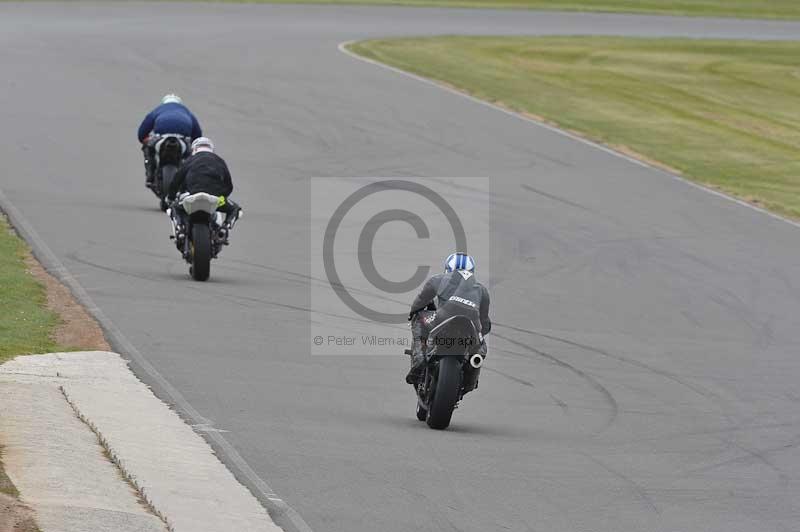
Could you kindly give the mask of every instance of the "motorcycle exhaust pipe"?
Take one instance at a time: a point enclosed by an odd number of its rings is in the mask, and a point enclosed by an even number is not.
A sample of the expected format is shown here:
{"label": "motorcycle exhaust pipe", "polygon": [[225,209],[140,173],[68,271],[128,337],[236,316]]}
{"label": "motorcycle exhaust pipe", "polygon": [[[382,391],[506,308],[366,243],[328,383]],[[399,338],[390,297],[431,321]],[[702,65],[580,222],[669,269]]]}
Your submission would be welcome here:
{"label": "motorcycle exhaust pipe", "polygon": [[475,369],[479,369],[482,365],[484,361],[484,357],[480,354],[476,353],[471,356],[469,360],[470,365]]}

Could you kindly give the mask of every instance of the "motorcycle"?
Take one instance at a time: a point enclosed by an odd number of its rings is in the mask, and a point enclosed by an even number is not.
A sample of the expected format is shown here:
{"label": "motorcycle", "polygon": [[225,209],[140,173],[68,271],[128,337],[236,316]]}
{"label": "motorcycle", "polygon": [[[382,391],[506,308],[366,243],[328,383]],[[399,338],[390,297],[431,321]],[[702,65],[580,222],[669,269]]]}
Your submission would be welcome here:
{"label": "motorcycle", "polygon": [[[170,186],[178,169],[188,153],[190,139],[180,135],[174,134],[154,135],[148,140],[147,147],[150,151],[149,156],[155,156],[155,174],[153,182],[148,186],[159,199],[161,211],[166,211],[169,205],[166,199]],[[150,163],[146,160],[145,165]]]}
{"label": "motorcycle", "polygon": [[[210,275],[210,259],[216,259],[223,247],[229,245],[230,232],[244,212],[240,209],[228,219],[222,212],[216,211],[220,202],[220,197],[201,192],[193,194],[185,193],[166,211],[172,224],[172,234],[170,238],[174,240],[177,248],[190,266],[190,276],[197,281],[207,281]],[[182,216],[176,211],[181,208],[186,215]]]}
{"label": "motorcycle", "polygon": [[[477,388],[480,370],[485,357],[480,351],[482,339],[471,320],[465,316],[453,316],[434,326],[436,313],[429,311],[421,311],[415,318],[423,321],[423,340],[427,332],[427,340],[423,342],[423,352],[425,361],[420,377],[415,385],[417,400],[416,416],[418,420],[425,421],[430,428],[440,430],[446,429],[450,423],[453,412],[464,395]],[[412,355],[412,350],[406,350],[405,354]]]}

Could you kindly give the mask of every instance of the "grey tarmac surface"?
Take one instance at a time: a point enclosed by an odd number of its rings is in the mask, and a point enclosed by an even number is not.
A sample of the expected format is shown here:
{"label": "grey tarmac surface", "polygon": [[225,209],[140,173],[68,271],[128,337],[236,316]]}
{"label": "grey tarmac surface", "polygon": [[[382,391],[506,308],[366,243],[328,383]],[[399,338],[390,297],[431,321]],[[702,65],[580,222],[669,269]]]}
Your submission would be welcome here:
{"label": "grey tarmac surface", "polygon": [[[591,33],[785,39],[800,36],[800,24],[500,11],[296,6],[125,4],[0,4],[0,120],[0,186],[106,315],[201,415],[209,419],[255,471],[318,532],[426,531],[461,530],[785,532],[800,530],[800,229],[558,134],[337,52],[337,43],[371,36],[438,33],[559,34]],[[414,419],[412,394],[403,381],[404,357],[311,357],[307,339],[308,312],[308,176],[491,176],[493,184],[494,211],[493,314],[496,324],[480,391],[463,402],[448,432],[432,432]],[[133,135],[141,117],[167,89],[181,92],[229,161],[246,215],[207,284],[192,283],[167,238],[168,226],[142,182],[141,160]]]}

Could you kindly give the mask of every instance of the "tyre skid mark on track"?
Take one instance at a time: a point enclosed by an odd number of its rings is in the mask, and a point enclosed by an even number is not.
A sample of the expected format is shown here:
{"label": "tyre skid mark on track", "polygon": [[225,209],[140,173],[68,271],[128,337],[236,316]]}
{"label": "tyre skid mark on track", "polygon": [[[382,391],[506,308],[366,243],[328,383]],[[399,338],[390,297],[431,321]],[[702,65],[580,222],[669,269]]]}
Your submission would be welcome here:
{"label": "tyre skid mark on track", "polygon": [[653,500],[642,486],[626,475],[606,464],[592,455],[584,453],[579,453],[581,454],[604,470],[625,483],[629,488],[649,511],[656,514],[661,514],[660,510]]}
{"label": "tyre skid mark on track", "polygon": [[574,202],[543,191],[524,183],[519,186],[524,189],[533,193],[562,204],[596,215],[600,214],[589,208]]}
{"label": "tyre skid mark on track", "polygon": [[[532,335],[542,337],[593,352],[652,372],[677,383],[699,394],[706,399],[716,402],[724,418],[734,426],[714,431],[704,431],[677,434],[676,437],[682,437],[688,435],[711,435],[737,432],[743,430],[750,430],[758,427],[743,425],[735,417],[726,411],[729,403],[719,395],[684,381],[673,374],[648,365],[619,355],[615,355],[599,348],[552,335],[501,324],[496,325]],[[688,473],[701,472],[748,460],[758,461],[775,472],[781,481],[785,483],[790,480],[785,473],[768,459],[765,454],[800,445],[800,440],[793,442],[789,445],[768,449],[764,451],[750,449],[737,443],[731,438],[717,437],[724,446],[723,452],[736,448],[747,455],[730,459],[713,465],[695,469]],[[791,426],[795,424],[779,424],[776,426]],[[764,428],[773,428],[772,424]],[[663,435],[656,439],[664,439]]]}
{"label": "tyre skid mark on track", "polygon": [[595,390],[599,392],[609,406],[607,418],[604,424],[598,432],[602,432],[609,428],[615,421],[619,412],[619,405],[614,397],[607,388],[591,375],[580,369],[550,354],[527,345],[511,338],[494,333],[494,336],[512,344],[523,348],[531,352],[540,357],[544,358],[573,373],[591,385]]}
{"label": "tyre skid mark on track", "polygon": [[707,399],[721,401],[725,401],[722,397],[701,387],[685,381],[672,373],[652,366],[643,362],[612,353],[603,349],[553,335],[513,326],[500,323],[495,323],[494,325],[515,331],[544,338],[597,354],[610,359],[642,369],[660,376],[676,383],[686,388]]}
{"label": "tyre skid mark on track", "polygon": [[523,379],[516,377],[502,371],[490,367],[484,366],[483,369],[490,372],[497,374],[512,381],[522,385],[526,387],[535,388],[535,385],[532,383]]}
{"label": "tyre skid mark on track", "polygon": [[700,386],[686,381],[673,373],[630,358],[612,353],[604,349],[561,337],[496,322],[497,326],[538,337],[544,338],[590,352],[652,373],[686,388],[715,405],[719,410],[721,416],[732,426],[737,426],[741,424],[736,412],[732,412],[731,403],[720,395]]}
{"label": "tyre skid mark on track", "polygon": [[[307,284],[309,281],[327,285],[331,284],[325,280],[319,279],[306,275],[245,261],[238,259],[225,259],[224,269],[246,273],[253,273],[246,268],[231,266],[231,264],[240,264],[247,267],[257,268],[276,273],[283,275],[275,277],[280,280],[289,283]],[[169,263],[170,269],[176,265],[183,265],[183,262],[175,262],[176,255],[157,253],[136,248],[129,248],[105,244],[101,245],[95,242],[89,242],[86,247],[99,246],[128,253],[150,257]],[[80,258],[81,249],[65,255],[71,260],[112,272],[154,282],[160,282],[156,278],[144,276],[105,266]],[[350,291],[374,297],[380,297],[372,293],[352,287],[345,287]]]}
{"label": "tyre skid mark on track", "polygon": [[[384,295],[357,288],[339,283],[332,283],[328,280],[315,277],[305,274],[247,261],[246,260],[229,258],[225,260],[225,269],[249,273],[253,273],[246,269],[233,267],[229,264],[237,264],[284,275],[276,278],[286,282],[314,282],[322,286],[341,287],[351,292],[360,294],[384,301],[401,304],[405,304],[408,302],[388,298]],[[65,255],[71,260],[112,272],[158,283],[159,280],[154,278],[131,273],[105,266],[80,258],[80,249]],[[168,262],[172,265],[175,261],[174,255],[168,255],[140,249],[102,244],[106,248],[152,257]],[[89,242],[87,247],[98,246],[96,242]]]}
{"label": "tyre skid mark on track", "polygon": [[[230,292],[219,291],[205,288],[201,289],[187,282],[186,290],[192,291],[203,294],[213,294],[214,296],[251,309],[253,305],[246,305],[247,302],[270,306],[282,309],[349,320],[361,323],[374,323],[370,321],[352,316],[318,311],[307,307],[298,306],[257,297],[230,294]],[[79,257],[75,253],[71,253],[66,256],[74,262],[120,275],[131,277],[155,283],[161,283],[165,280],[150,277],[121,270],[93,262]]]}
{"label": "tyre skid mark on track", "polygon": [[785,444],[764,449],[752,449],[744,446],[730,439],[720,438],[721,441],[727,444],[726,449],[735,448],[745,453],[743,456],[738,456],[701,467],[692,469],[686,472],[687,475],[709,472],[725,466],[736,464],[746,464],[749,462],[757,462],[761,463],[774,472],[782,483],[787,484],[793,479],[770,460],[768,455],[797,448],[800,444],[800,437],[797,437]]}
{"label": "tyre skid mark on track", "polygon": [[569,410],[569,405],[565,402],[554,395],[552,394],[548,394],[551,399],[561,408],[563,413],[567,414]]}
{"label": "tyre skid mark on track", "polygon": [[791,428],[800,426],[800,422],[794,422],[790,423],[773,423],[749,425],[744,424],[731,427],[718,428],[703,430],[693,430],[683,431],[649,437],[641,437],[633,439],[626,438],[622,443],[629,444],[635,444],[647,442],[662,442],[678,438],[678,439],[690,437],[706,436],[717,437],[718,440],[726,444],[728,448],[735,447],[735,444],[731,443],[729,439],[724,438],[720,435],[729,434],[733,434],[744,431],[773,431],[774,429]]}
{"label": "tyre skid mark on track", "polygon": [[334,283],[328,280],[315,277],[310,275],[294,272],[260,264],[250,262],[239,259],[230,259],[229,262],[231,262],[286,275],[287,277],[283,279],[288,281],[288,277],[295,277],[307,282],[315,282],[322,286],[336,287],[345,289],[349,292],[357,293],[384,301],[401,304],[407,304],[407,302],[389,298],[382,294],[379,294],[340,283]]}
{"label": "tyre skid mark on track", "polygon": [[[531,388],[535,388],[535,386],[532,382],[522,379],[488,366],[483,366],[483,370],[493,373],[517,383],[523,386]],[[568,412],[569,405],[565,402],[552,394],[547,394],[555,404],[561,408],[564,413]]]}
{"label": "tyre skid mark on track", "polygon": [[[708,299],[719,306],[736,319],[740,321],[751,331],[754,338],[753,344],[760,349],[766,349],[774,342],[774,332],[771,325],[772,315],[766,321],[761,321],[752,309],[754,301],[746,302],[740,296],[730,289],[714,286],[707,281],[722,273],[733,273],[709,264],[695,255],[681,251],[678,247],[673,246],[669,249],[708,269],[713,275],[707,278],[703,278],[698,275],[692,275],[668,263],[664,263],[663,267],[671,273],[681,278],[687,279],[709,291]],[[752,285],[758,282],[751,273],[748,279]]]}

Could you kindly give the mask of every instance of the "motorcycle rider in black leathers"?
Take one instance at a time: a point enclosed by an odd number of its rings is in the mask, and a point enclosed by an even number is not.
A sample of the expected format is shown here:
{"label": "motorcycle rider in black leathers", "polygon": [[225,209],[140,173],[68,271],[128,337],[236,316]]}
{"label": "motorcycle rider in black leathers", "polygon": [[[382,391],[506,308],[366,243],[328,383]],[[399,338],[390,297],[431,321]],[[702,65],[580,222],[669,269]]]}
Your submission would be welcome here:
{"label": "motorcycle rider in black leathers", "polygon": [[[177,198],[182,193],[194,194],[204,192],[221,198],[217,210],[225,214],[224,228],[228,231],[239,216],[241,210],[239,205],[228,198],[234,188],[229,170],[224,160],[214,152],[214,146],[212,141],[205,137],[200,137],[191,144],[191,155],[177,171],[171,184],[167,195],[170,202]],[[180,249],[182,244],[181,239],[185,235],[186,219],[186,213],[177,200],[172,205],[172,211],[177,218],[179,230],[179,236],[176,243]]]}
{"label": "motorcycle rider in black leathers", "polygon": [[[478,352],[485,356],[487,352],[484,336],[490,332],[491,326],[489,315],[490,298],[487,288],[479,283],[475,276],[475,260],[465,253],[453,253],[445,261],[445,272],[434,276],[427,281],[411,306],[410,318],[413,338],[411,368],[405,380],[410,384],[416,385],[425,362],[425,337],[429,329],[456,315],[468,316],[479,333],[481,342]],[[431,312],[435,308],[435,319],[432,324],[425,325],[434,316]]]}

